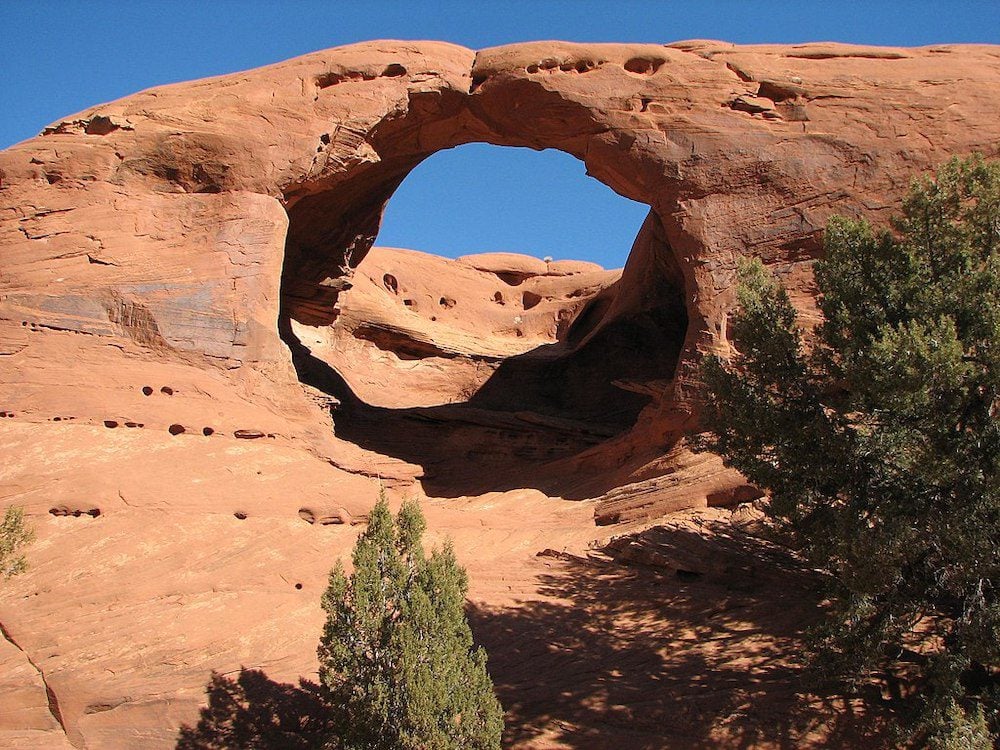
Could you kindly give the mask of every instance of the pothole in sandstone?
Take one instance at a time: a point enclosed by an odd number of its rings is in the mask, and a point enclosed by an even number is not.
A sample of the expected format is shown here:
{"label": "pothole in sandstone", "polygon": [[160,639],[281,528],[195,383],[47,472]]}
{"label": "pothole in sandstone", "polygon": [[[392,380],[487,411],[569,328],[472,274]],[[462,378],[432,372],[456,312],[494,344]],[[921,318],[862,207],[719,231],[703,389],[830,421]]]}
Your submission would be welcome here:
{"label": "pothole in sandstone", "polygon": [[[688,326],[681,272],[652,213],[639,232],[629,273],[640,278],[638,285],[592,263],[496,253],[447,258],[414,251],[373,246],[385,204],[415,164],[383,163],[333,188],[313,192],[290,205],[279,326],[301,381],[337,400],[331,411],[337,436],[368,449],[424,466],[423,487],[429,495],[449,497],[531,486],[568,497],[579,476],[552,468],[629,430],[657,391],[672,379]],[[525,187],[516,179],[505,185],[478,185],[486,195]],[[531,242],[515,248],[550,255],[550,249]],[[571,222],[578,207],[567,203],[563,220]],[[498,250],[486,235],[477,250]],[[547,188],[555,194],[570,192],[555,183]],[[503,216],[505,222],[518,222],[518,216]],[[607,199],[625,201],[607,190]],[[537,171],[546,174],[543,158]]]}

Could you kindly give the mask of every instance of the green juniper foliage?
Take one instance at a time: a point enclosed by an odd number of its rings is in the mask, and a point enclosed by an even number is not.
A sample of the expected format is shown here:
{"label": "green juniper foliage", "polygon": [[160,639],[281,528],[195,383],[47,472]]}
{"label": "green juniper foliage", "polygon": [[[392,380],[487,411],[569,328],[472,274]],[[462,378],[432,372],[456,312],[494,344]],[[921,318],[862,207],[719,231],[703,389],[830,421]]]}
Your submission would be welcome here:
{"label": "green juniper foliage", "polygon": [[23,511],[21,507],[9,506],[6,510],[0,525],[0,577],[7,579],[26,570],[27,564],[22,549],[31,542],[35,536],[34,531],[25,525]]}
{"label": "green juniper foliage", "polygon": [[892,231],[875,230],[867,223],[835,217],[826,228],[825,259],[815,265],[823,319],[808,350],[786,291],[756,259],[740,265],[739,309],[732,326],[737,353],[729,359],[706,357],[703,368],[709,446],[771,495],[771,513],[785,523],[812,564],[831,573],[833,607],[816,643],[816,662],[828,676],[859,681],[908,657],[916,662],[923,687],[921,709],[912,728],[915,741],[935,748],[988,748],[997,723],[996,687],[1000,665],[1000,165],[976,158],[949,161],[934,177],[914,182]]}
{"label": "green juniper foliage", "polygon": [[339,562],[331,573],[328,588],[321,603],[328,616],[319,647],[320,679],[335,704],[343,708],[342,726],[329,746],[373,750],[491,750],[499,748],[503,726],[502,710],[494,694],[483,649],[475,647],[464,609],[468,581],[449,544],[426,557],[420,541],[426,524],[417,504],[408,501],[393,521],[384,493],[371,513],[367,530],[360,536],[353,552],[354,572],[348,577]]}

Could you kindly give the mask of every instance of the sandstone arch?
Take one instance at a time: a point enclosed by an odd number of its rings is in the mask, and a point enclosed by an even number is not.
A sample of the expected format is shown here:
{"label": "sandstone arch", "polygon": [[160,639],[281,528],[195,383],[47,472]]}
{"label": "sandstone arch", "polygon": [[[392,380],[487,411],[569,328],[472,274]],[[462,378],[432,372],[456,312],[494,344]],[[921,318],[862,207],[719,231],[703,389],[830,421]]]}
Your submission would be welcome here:
{"label": "sandstone arch", "polygon": [[[365,261],[389,195],[402,181],[394,168],[367,193],[360,193],[351,180],[292,203],[282,286],[282,332],[301,380],[338,399],[333,430],[343,440],[423,466],[421,485],[431,496],[462,496],[521,487],[542,487],[548,494],[590,498],[594,487],[579,490],[581,470],[553,471],[553,461],[582,453],[633,425],[640,410],[672,377],[688,328],[683,276],[664,238],[657,215],[650,211],[637,244],[630,291],[622,295],[617,274],[574,261],[550,262],[501,254],[465,258],[449,262],[379,248],[373,272]],[[394,142],[391,138],[376,149],[389,162]],[[405,174],[431,154],[406,159]],[[358,339],[375,345],[375,354],[357,345]],[[517,221],[517,216],[497,217],[498,221]],[[483,293],[479,285],[495,285]]]}
{"label": "sandstone arch", "polygon": [[[531,43],[478,52],[446,44],[377,42],[319,52],[252,72],[150,90],[67,118],[0,155],[5,276],[1,326],[7,350],[44,365],[52,386],[27,392],[16,386],[20,370],[3,377],[4,401],[15,413],[40,415],[72,405],[82,419],[104,417],[78,384],[101,382],[104,367],[130,368],[151,350],[144,367],[174,369],[196,389],[206,376],[216,384],[210,399],[228,413],[252,413],[276,439],[308,442],[314,451],[337,457],[312,409],[301,397],[275,326],[279,304],[292,315],[318,323],[334,309],[340,267],[359,264],[372,240],[383,204],[410,169],[435,151],[470,142],[560,149],[584,161],[590,174],[616,191],[651,206],[609,315],[618,314],[648,298],[650,285],[665,274],[684,286],[689,327],[675,378],[631,441],[587,462],[604,472],[599,491],[659,475],[676,434],[691,415],[692,368],[699,350],[725,346],[725,318],[736,255],[755,253],[780,269],[808,308],[808,262],[817,252],[819,231],[832,211],[884,216],[910,175],[954,153],[996,152],[997,134],[990,101],[998,77],[995,53],[988,46],[891,50],[832,45],[742,48],[715,42],[687,42],[667,46]],[[50,332],[80,331],[71,368],[58,361]],[[146,424],[177,421],[147,402]]]}
{"label": "sandstone arch", "polygon": [[[706,457],[692,458],[676,438],[693,413],[691,386],[696,351],[723,347],[736,255],[757,254],[783,275],[805,313],[811,309],[810,265],[824,221],[833,211],[882,218],[892,211],[912,175],[956,153],[998,154],[1000,59],[996,47],[865,48],[828,44],[750,47],[700,41],[657,46],[533,43],[477,52],[441,43],[374,42],[317,53],[251,72],[159,88],[85,110],[0,153],[0,401],[4,496],[24,505],[41,530],[30,577],[11,583],[0,600],[1,658],[12,665],[21,725],[0,724],[16,744],[31,744],[39,732],[77,744],[111,744],[122,727],[142,731],[152,746],[173,746],[178,722],[192,719],[208,670],[263,663],[277,680],[314,670],[315,601],[294,599],[321,585],[333,556],[350,548],[349,523],[367,509],[377,474],[397,489],[414,485],[415,468],[334,439],[320,407],[303,393],[277,329],[287,239],[284,305],[301,316],[328,314],[327,286],[344,258],[308,247],[356,248],[350,260],[359,261],[386,197],[408,169],[434,150],[473,141],[561,149],[583,160],[592,176],[652,208],[605,318],[641,305],[665,266],[683,280],[688,332],[672,384],[648,384],[653,401],[632,430],[564,463],[562,471],[579,476],[578,496],[599,497],[597,521],[644,519],[678,507],[738,499],[736,480]],[[538,492],[501,497],[493,522],[507,522],[508,511],[528,514],[495,531],[468,521],[461,503],[431,507],[447,528],[464,530],[458,540],[483,599],[502,603],[514,595],[495,573],[497,556],[528,571],[517,584],[528,592],[535,572],[522,558],[569,544],[582,551],[595,534],[591,508],[574,502],[556,508]],[[53,507],[101,509],[84,523],[48,515]],[[73,622],[56,633],[69,601],[76,607]]]}

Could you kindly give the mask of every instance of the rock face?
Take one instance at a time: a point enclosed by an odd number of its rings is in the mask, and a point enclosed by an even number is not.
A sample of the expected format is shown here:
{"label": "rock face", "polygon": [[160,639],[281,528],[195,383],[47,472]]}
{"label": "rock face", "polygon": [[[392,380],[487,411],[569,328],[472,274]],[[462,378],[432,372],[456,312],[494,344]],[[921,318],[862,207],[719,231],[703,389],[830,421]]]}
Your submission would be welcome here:
{"label": "rock face", "polygon": [[[349,549],[380,478],[392,493],[425,496],[432,527],[454,537],[483,613],[531,600],[555,607],[574,596],[544,588],[547,548],[578,553],[607,541],[593,521],[624,534],[675,510],[739,503],[755,494],[713,457],[689,452],[683,435],[697,427],[696,362],[702,351],[727,351],[726,323],[737,257],[757,254],[784,278],[805,315],[813,315],[810,262],[820,252],[822,227],[833,212],[885,220],[912,177],[955,154],[1000,154],[1000,48],[975,46],[892,49],[825,44],[747,47],[697,40],[664,46],[531,43],[479,51],[438,43],[375,42],[328,50],[246,73],[154,89],[74,115],[0,154],[0,497],[25,506],[38,531],[29,574],[4,585],[0,601],[4,695],[0,742],[13,747],[170,747],[181,722],[193,723],[209,671],[263,666],[274,680],[310,674],[320,617],[315,601],[333,558]],[[622,272],[497,254],[444,261],[408,251],[371,247],[385,202],[411,169],[433,152],[471,142],[563,150],[583,160],[592,176],[651,209]],[[510,742],[558,746],[602,727],[628,745],[634,717],[609,726],[607,712],[544,715],[516,678],[524,665],[507,669],[506,704],[538,731]],[[714,744],[747,740],[719,717],[707,722]],[[479,628],[498,648],[510,634],[496,617]],[[574,557],[557,560],[567,580],[592,574]],[[557,660],[545,659],[554,696],[568,677]],[[687,742],[658,723],[644,743]],[[603,594],[580,592],[580,611],[600,613]],[[701,648],[678,632],[678,649]],[[649,622],[636,614],[635,643]]]}

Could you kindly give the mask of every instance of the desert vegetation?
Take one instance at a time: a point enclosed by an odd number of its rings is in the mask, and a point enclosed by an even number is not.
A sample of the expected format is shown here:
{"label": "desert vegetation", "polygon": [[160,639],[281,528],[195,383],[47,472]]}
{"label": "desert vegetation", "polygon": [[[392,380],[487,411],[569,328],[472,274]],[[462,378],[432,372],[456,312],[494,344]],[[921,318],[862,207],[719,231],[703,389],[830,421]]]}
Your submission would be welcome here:
{"label": "desert vegetation", "polygon": [[9,506],[4,513],[3,519],[0,523],[0,577],[6,579],[23,572],[27,569],[27,563],[24,554],[24,550],[35,538],[34,530],[25,523],[23,508],[15,506]]}
{"label": "desert vegetation", "polygon": [[320,682],[342,714],[332,747],[383,749],[499,749],[503,716],[486,669],[486,653],[475,646],[464,610],[468,581],[449,544],[426,556],[420,540],[427,524],[416,502],[406,502],[393,520],[384,492],[370,514],[368,526],[353,550],[353,571],[348,577],[339,561],[333,570],[322,603],[327,619],[319,646]]}
{"label": "desert vegetation", "polygon": [[321,601],[327,617],[318,648],[319,684],[302,679],[297,686],[276,683],[260,670],[240,669],[236,677],[214,672],[206,689],[208,700],[197,725],[181,727],[176,750],[202,750],[206,748],[323,748],[327,750],[499,750],[504,716],[486,667],[486,652],[475,644],[465,612],[467,577],[448,544],[426,556],[421,540],[426,524],[417,502],[405,502],[394,519],[383,492],[353,550],[350,575],[338,560]]}
{"label": "desert vegetation", "polygon": [[936,748],[990,748],[997,741],[1000,656],[1000,231],[1000,164],[975,158],[948,161],[936,174],[913,184],[891,229],[877,229],[865,222],[835,217],[826,228],[825,257],[814,267],[823,322],[812,331],[804,330],[781,282],[756,259],[739,268],[738,310],[731,325],[736,348],[729,357],[709,356],[704,362],[710,447],[770,495],[769,511],[809,563],[828,574],[825,622],[812,635],[814,673],[819,680],[851,685],[875,681],[898,686],[898,713],[911,743]]}
{"label": "desert vegetation", "polygon": [[354,547],[353,571],[348,577],[339,561],[330,574],[330,584],[322,598],[327,617],[319,647],[320,681],[342,713],[333,747],[395,750],[399,748],[481,748],[499,748],[504,716],[486,669],[486,652],[474,646],[464,608],[468,582],[449,544],[426,557],[421,541],[426,524],[416,502],[405,502],[394,521],[384,492],[370,514],[367,528]]}

